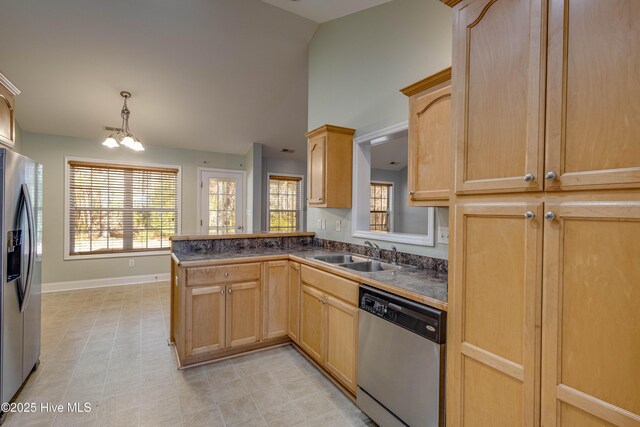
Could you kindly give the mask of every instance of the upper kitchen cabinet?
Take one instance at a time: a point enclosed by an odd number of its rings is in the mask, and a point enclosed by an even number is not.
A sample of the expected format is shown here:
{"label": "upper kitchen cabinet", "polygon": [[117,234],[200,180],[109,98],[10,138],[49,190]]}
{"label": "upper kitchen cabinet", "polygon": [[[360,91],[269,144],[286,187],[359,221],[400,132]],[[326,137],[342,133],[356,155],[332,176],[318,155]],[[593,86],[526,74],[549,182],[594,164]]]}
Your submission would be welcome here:
{"label": "upper kitchen cabinet", "polygon": [[547,190],[640,187],[640,78],[640,56],[638,49],[640,38],[640,2],[636,0],[601,1],[597,0],[550,0],[549,31],[547,116],[546,179],[545,186]]}
{"label": "upper kitchen cabinet", "polygon": [[352,175],[353,141],[354,129],[329,125],[325,125],[307,133],[308,143],[308,206],[313,207],[338,208],[352,208]]}
{"label": "upper kitchen cabinet", "polygon": [[21,93],[12,83],[1,74],[0,75],[0,143],[1,143],[12,148],[15,146],[15,104],[14,97]]}
{"label": "upper kitchen cabinet", "polygon": [[544,189],[542,182],[544,147],[544,94],[545,56],[546,0],[469,0],[458,4],[455,9],[453,44],[453,96],[452,100],[453,122],[452,130],[456,153],[455,170],[455,194],[536,191]]}
{"label": "upper kitchen cabinet", "polygon": [[402,93],[409,97],[409,135],[408,176],[409,206],[449,206],[449,198],[451,166],[451,68],[449,68],[401,90]]}

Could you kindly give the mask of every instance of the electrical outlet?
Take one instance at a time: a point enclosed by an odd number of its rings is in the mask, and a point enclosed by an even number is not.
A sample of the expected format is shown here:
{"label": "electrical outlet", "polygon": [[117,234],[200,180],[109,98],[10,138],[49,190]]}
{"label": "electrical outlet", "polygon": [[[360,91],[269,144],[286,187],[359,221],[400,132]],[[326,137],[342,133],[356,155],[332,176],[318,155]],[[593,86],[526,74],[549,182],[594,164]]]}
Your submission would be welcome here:
{"label": "electrical outlet", "polygon": [[336,220],[336,224],[335,228],[336,232],[342,231],[341,230],[341,222],[340,220]]}
{"label": "electrical outlet", "polygon": [[325,230],[326,230],[326,219],[323,219],[322,222],[322,229]]}
{"label": "electrical outlet", "polygon": [[317,222],[317,229],[321,230],[322,228],[322,219],[318,219]]}
{"label": "electrical outlet", "polygon": [[438,227],[438,239],[437,239],[439,244],[448,244],[449,240],[449,228],[447,227]]}
{"label": "electrical outlet", "polygon": [[130,267],[134,267],[135,265],[135,260],[133,259],[129,259],[128,262],[128,266]]}

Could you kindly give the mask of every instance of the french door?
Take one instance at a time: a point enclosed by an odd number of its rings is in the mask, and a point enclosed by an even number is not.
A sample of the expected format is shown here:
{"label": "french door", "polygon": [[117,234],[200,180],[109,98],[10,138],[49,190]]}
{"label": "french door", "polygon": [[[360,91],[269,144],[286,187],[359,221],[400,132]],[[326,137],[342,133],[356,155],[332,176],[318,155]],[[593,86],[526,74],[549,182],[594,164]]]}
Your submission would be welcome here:
{"label": "french door", "polygon": [[235,234],[244,232],[243,205],[244,172],[206,169],[201,169],[199,178],[200,192],[200,212],[199,225],[201,233],[214,234]]}

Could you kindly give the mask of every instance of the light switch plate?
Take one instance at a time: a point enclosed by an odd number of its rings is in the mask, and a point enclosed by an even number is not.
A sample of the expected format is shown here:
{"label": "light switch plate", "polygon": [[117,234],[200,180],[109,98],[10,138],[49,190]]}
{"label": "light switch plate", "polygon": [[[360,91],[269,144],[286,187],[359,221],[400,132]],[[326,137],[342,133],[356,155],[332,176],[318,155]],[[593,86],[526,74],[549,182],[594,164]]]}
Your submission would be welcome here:
{"label": "light switch plate", "polygon": [[449,242],[449,228],[447,227],[438,227],[438,236],[437,240],[439,244],[448,244]]}
{"label": "light switch plate", "polygon": [[340,220],[336,220],[336,224],[335,229],[337,232],[341,231],[341,222]]}
{"label": "light switch plate", "polygon": [[326,219],[323,219],[322,222],[322,229],[325,230],[326,230]]}
{"label": "light switch plate", "polygon": [[322,228],[322,219],[318,219],[317,222],[317,229],[321,230]]}

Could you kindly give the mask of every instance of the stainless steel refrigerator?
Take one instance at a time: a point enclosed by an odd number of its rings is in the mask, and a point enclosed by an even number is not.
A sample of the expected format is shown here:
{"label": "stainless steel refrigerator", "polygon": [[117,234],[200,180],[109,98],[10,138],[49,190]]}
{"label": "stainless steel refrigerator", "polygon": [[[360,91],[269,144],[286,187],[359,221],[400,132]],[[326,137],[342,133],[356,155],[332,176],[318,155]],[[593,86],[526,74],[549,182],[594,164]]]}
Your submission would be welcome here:
{"label": "stainless steel refrigerator", "polygon": [[0,329],[0,377],[1,381],[0,402],[7,402],[11,401],[28,376],[38,366],[40,353],[41,317],[42,204],[42,166],[30,159],[3,148],[0,152],[0,184],[1,220],[0,229],[2,240],[2,258],[0,262],[2,278],[0,313],[1,324]]}

